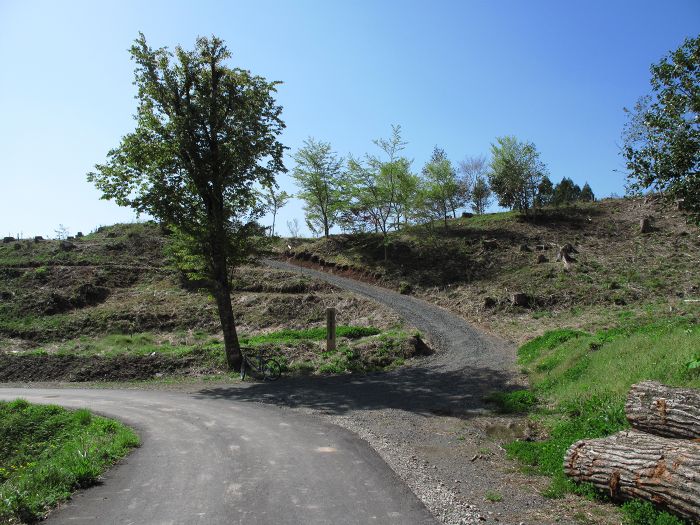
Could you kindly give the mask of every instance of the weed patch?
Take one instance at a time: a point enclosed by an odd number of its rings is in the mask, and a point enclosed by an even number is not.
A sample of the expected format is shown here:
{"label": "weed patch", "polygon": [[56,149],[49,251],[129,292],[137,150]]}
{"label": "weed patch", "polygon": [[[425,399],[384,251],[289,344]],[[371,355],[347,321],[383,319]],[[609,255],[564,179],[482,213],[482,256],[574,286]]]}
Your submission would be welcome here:
{"label": "weed patch", "polygon": [[11,402],[0,402],[0,522],[32,522],[41,519],[49,508],[68,498],[74,490],[92,485],[103,471],[140,442],[132,430],[116,421],[94,416],[87,410],[69,411],[57,406],[32,405],[22,399]]}
{"label": "weed patch", "polygon": [[[696,349],[700,346],[700,328],[692,319],[680,317],[642,324],[629,316],[623,315],[620,326],[591,334],[570,330],[556,330],[534,339],[519,349],[519,358],[530,378],[531,390],[497,394],[491,398],[502,411],[529,412],[546,431],[547,438],[537,441],[514,441],[505,447],[510,456],[519,460],[535,472],[551,476],[551,483],[543,495],[556,498],[570,492],[590,497],[601,497],[590,485],[574,483],[565,476],[562,463],[566,450],[575,442],[581,439],[605,437],[628,427],[624,411],[625,397],[631,385],[643,380],[656,380],[674,386],[700,387],[700,368],[690,367],[698,357]],[[630,501],[623,509],[628,523],[634,525],[683,523],[676,518],[656,509],[650,504]]]}

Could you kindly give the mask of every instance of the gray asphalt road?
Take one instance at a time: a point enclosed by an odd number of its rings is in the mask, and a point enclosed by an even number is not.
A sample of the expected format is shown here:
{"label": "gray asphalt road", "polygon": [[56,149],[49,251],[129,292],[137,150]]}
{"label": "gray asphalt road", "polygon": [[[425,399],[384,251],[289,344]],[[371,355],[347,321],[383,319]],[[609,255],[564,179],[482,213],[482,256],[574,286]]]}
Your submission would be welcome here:
{"label": "gray asphalt road", "polygon": [[422,504],[371,448],[353,434],[333,425],[274,407],[208,396],[152,391],[65,389],[24,389],[2,388],[0,399],[26,398],[30,402],[59,404],[68,407],[84,407],[121,420],[137,429],[142,438],[142,447],[136,450],[120,465],[108,472],[103,484],[79,493],[68,504],[52,513],[48,521],[52,525],[81,523],[100,524],[361,524],[374,523],[424,524],[436,522]]}

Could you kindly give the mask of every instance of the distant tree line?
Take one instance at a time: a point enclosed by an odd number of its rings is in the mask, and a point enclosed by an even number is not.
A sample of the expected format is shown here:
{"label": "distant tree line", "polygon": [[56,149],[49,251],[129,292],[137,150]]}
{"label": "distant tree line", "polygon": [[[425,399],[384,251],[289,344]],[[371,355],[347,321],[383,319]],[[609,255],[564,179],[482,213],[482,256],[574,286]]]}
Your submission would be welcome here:
{"label": "distant tree line", "polygon": [[456,218],[461,211],[469,210],[482,215],[496,196],[498,205],[528,214],[546,206],[557,206],[596,200],[588,182],[581,188],[568,177],[554,186],[548,176],[547,170],[533,142],[521,142],[511,136],[499,137],[492,146],[490,163],[484,156],[469,156],[456,164],[449,159],[443,148],[435,147],[428,162],[416,173],[411,162],[403,153],[407,143],[402,139],[401,126],[392,126],[391,137],[374,140],[375,152],[359,156],[340,157],[329,143],[309,138],[293,156],[296,166],[291,173],[300,190],[297,196],[303,200],[307,227],[315,234],[327,236],[335,225],[345,232],[373,232],[381,234],[386,239],[390,233],[408,225],[441,223],[448,229],[450,218]]}

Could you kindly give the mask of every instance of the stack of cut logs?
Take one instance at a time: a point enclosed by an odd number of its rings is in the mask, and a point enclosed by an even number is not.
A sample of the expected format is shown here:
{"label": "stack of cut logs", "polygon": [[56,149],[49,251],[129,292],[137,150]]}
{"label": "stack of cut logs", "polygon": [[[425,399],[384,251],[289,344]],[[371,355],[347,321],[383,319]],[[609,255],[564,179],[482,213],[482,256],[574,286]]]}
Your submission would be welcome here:
{"label": "stack of cut logs", "polygon": [[642,499],[649,501],[695,523],[700,522],[700,390],[668,387],[657,382],[647,381],[632,386],[627,398],[626,415],[633,429],[620,432],[607,438],[583,440],[577,442],[570,447],[565,457],[564,468],[567,475],[578,481],[591,483],[617,500]]}

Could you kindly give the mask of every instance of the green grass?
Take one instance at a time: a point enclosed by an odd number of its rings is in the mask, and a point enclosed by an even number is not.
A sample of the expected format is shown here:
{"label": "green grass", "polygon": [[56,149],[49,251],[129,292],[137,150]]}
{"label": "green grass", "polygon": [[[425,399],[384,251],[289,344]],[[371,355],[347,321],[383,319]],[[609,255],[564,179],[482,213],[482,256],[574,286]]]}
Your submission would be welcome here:
{"label": "green grass", "polygon": [[[326,337],[325,327],[300,330],[287,329],[261,335],[243,336],[239,339],[242,345],[263,348],[280,362],[283,371],[301,375],[380,371],[403,365],[406,357],[406,341],[413,335],[399,329],[383,331],[373,327],[341,326],[337,328],[338,344],[336,351],[326,352],[323,342]],[[50,354],[59,355],[72,355],[86,357],[99,356],[105,358],[117,358],[124,355],[137,356],[148,356],[155,353],[175,358],[194,357],[198,363],[222,370],[226,369],[226,362],[223,342],[200,330],[192,333],[185,332],[165,335],[145,332],[130,335],[116,334],[98,337],[82,337],[62,343],[57,347],[43,347],[26,353],[30,355],[43,356]]]}
{"label": "green grass", "polygon": [[[579,439],[604,437],[628,427],[624,412],[625,397],[631,385],[643,380],[656,380],[672,386],[700,387],[700,368],[694,368],[694,361],[700,359],[700,327],[692,318],[678,317],[641,324],[631,316],[621,316],[621,326],[592,334],[570,330],[556,330],[534,339],[522,346],[519,351],[519,360],[529,375],[532,390],[498,394],[492,398],[503,411],[519,412],[530,411],[533,418],[547,429],[548,438],[541,441],[516,441],[505,446],[508,453],[541,474],[551,476],[552,482],[544,495],[559,498],[569,491],[592,497],[597,496],[591,486],[575,484],[565,477],[562,464],[564,455],[569,446]],[[629,504],[626,508],[629,523],[639,525],[650,523],[683,523],[679,521],[662,521],[670,519],[644,505]]]}
{"label": "green grass", "polygon": [[[326,327],[313,328],[300,330],[287,329],[261,335],[246,337],[241,337],[241,343],[244,344],[254,345],[268,343],[289,343],[302,340],[318,341],[326,339]],[[382,331],[373,327],[342,326],[338,326],[336,330],[336,336],[352,339],[356,339],[378,334]]]}
{"label": "green grass", "polygon": [[485,499],[490,502],[500,502],[504,499],[500,493],[493,491],[487,491],[485,495]]}
{"label": "green grass", "polygon": [[95,416],[85,409],[70,411],[54,405],[33,405],[19,399],[12,402],[0,402],[0,522],[30,522],[40,520],[49,508],[68,498],[74,490],[92,485],[103,471],[140,442],[133,431],[119,422]]}

